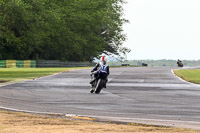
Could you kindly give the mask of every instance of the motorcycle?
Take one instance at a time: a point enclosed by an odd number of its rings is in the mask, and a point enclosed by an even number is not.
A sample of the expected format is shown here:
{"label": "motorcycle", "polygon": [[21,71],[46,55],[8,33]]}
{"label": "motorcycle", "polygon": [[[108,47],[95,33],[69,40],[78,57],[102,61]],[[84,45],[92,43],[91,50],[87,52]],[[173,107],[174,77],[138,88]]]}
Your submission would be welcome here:
{"label": "motorcycle", "polygon": [[106,87],[105,86],[107,81],[107,76],[108,76],[107,72],[106,72],[102,69],[105,67],[101,67],[96,71],[92,72],[91,76],[90,74],[91,78],[91,83],[92,89],[91,87],[90,93],[94,93],[99,94],[102,89]]}
{"label": "motorcycle", "polygon": [[179,60],[177,61],[178,67],[183,67],[183,65],[182,61]]}

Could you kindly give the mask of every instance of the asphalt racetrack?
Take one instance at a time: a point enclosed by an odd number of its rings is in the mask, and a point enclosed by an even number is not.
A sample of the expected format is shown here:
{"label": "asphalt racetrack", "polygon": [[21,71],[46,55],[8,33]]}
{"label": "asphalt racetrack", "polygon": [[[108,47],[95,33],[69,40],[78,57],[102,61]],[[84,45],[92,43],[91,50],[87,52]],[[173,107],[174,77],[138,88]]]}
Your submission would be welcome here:
{"label": "asphalt racetrack", "polygon": [[200,86],[182,81],[173,74],[171,70],[173,68],[163,67],[123,67],[121,68],[111,68],[111,74],[109,77],[109,82],[106,89],[103,89],[100,94],[91,94],[89,91],[90,87],[89,83],[90,79],[90,70],[76,70],[62,73],[37,79],[0,87],[0,104],[1,108],[5,108],[29,111],[51,113],[49,112],[65,114],[67,116],[73,114],[77,115],[94,117],[101,121],[111,121],[128,122],[145,123],[159,125],[174,126],[190,128],[196,129],[200,129]]}

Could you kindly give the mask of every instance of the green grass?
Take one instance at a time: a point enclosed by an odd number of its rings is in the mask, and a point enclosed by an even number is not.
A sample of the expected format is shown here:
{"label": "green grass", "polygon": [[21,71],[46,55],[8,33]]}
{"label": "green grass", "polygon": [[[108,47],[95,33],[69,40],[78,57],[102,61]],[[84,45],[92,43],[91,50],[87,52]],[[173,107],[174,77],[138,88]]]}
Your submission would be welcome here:
{"label": "green grass", "polygon": [[0,68],[0,84],[5,84],[7,82],[15,82],[31,79],[37,78],[53,74],[57,73],[62,72],[78,69],[83,69],[88,67],[76,67],[74,68]]}
{"label": "green grass", "polygon": [[175,74],[185,80],[190,82],[200,84],[200,69],[186,69],[184,70],[174,70]]}

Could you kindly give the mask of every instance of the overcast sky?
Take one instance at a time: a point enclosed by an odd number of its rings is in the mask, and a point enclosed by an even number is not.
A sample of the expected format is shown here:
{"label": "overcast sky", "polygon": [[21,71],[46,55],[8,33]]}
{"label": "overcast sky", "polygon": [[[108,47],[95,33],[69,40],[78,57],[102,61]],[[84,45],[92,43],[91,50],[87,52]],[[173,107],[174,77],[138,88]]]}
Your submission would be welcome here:
{"label": "overcast sky", "polygon": [[124,46],[131,48],[132,52],[127,55],[127,59],[131,60],[138,59],[179,59],[196,60],[200,59],[200,0],[126,0],[128,3],[124,6],[124,10],[125,18],[131,22],[124,26],[124,31],[127,35],[128,39],[124,44]]}

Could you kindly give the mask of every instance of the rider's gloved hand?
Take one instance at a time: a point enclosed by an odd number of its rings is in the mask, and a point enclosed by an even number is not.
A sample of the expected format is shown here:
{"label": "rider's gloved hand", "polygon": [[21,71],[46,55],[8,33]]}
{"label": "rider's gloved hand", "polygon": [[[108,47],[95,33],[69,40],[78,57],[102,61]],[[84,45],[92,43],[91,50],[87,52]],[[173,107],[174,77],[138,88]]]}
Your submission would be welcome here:
{"label": "rider's gloved hand", "polygon": [[93,72],[94,72],[94,70],[90,71]]}

